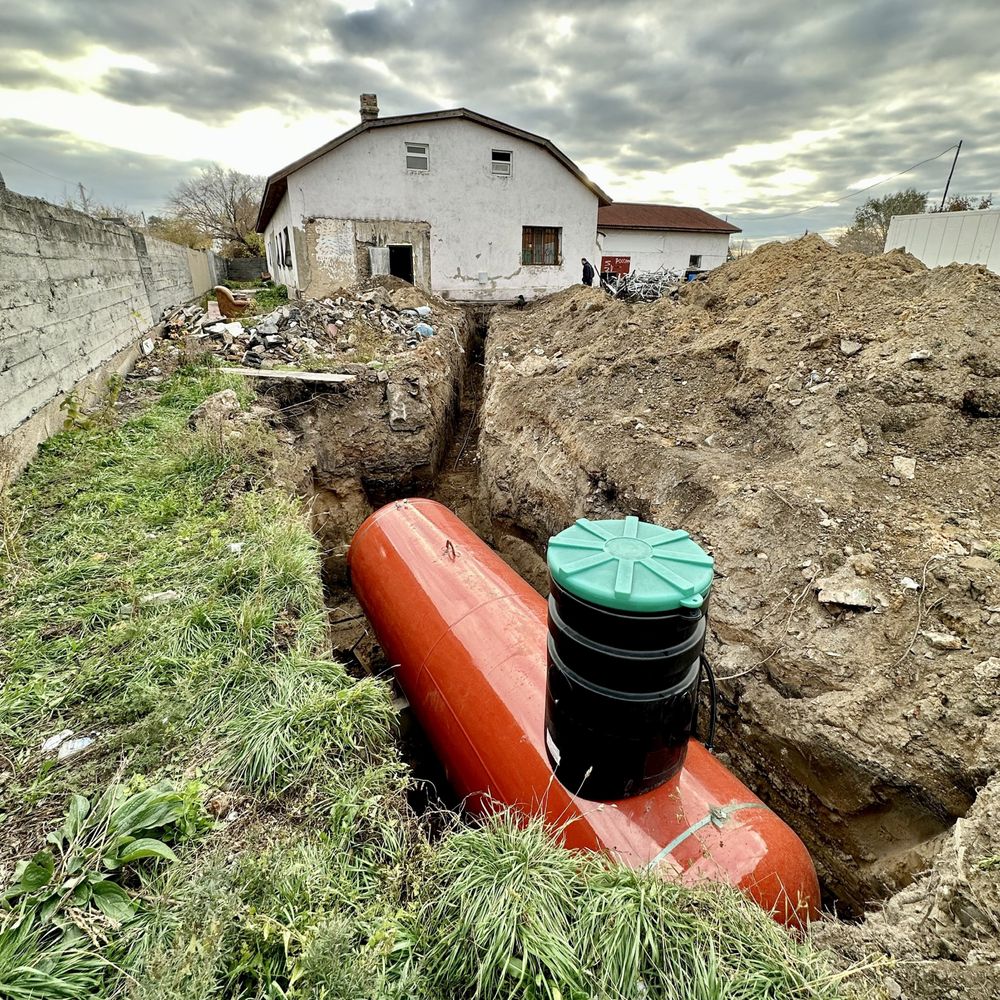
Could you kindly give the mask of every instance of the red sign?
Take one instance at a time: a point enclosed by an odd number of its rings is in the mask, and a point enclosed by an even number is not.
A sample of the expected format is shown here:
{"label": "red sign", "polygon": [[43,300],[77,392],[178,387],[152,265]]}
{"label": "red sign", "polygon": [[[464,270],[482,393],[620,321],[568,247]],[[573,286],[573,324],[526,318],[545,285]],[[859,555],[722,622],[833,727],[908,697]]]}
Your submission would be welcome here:
{"label": "red sign", "polygon": [[629,275],[631,268],[630,257],[624,256],[602,256],[600,272],[622,275]]}

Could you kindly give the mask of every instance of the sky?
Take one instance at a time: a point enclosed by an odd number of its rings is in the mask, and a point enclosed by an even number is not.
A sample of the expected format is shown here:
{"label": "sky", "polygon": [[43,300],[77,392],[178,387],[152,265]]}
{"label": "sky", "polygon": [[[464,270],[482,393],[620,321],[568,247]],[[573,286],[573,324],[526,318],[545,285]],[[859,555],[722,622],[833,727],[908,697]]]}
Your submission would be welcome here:
{"label": "sky", "polygon": [[[81,184],[101,203],[157,214],[172,189],[212,160],[254,174],[269,174],[357,123],[359,93],[375,92],[384,116],[463,106],[550,138],[615,200],[694,205],[730,219],[750,242],[816,231],[833,235],[865,199],[912,185],[940,200],[957,141],[964,140],[951,192],[1000,193],[1000,4],[993,0],[822,0],[731,0],[592,3],[512,0],[214,0],[0,0],[0,173],[10,189],[62,203]],[[937,158],[899,177],[891,176],[933,156]]]}

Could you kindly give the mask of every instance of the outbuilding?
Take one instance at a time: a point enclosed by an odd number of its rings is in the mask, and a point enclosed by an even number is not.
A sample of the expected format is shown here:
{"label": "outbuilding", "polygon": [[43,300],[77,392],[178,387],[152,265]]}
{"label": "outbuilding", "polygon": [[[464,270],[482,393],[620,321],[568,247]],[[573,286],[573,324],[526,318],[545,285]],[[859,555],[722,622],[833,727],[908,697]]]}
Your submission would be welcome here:
{"label": "outbuilding", "polygon": [[392,274],[442,296],[460,301],[498,301],[537,297],[580,281],[581,257],[594,258],[598,208],[611,200],[550,140],[464,108],[381,118],[375,95],[362,95],[360,124],[267,178],[256,228],[264,236],[270,274],[296,294],[318,298],[376,274]]}
{"label": "outbuilding", "polygon": [[638,203],[615,202],[600,207],[598,214],[598,243],[601,273],[626,274],[636,271],[651,271],[661,268],[698,272],[710,270],[725,262],[728,255],[730,235],[742,231],[730,223],[698,208]]}

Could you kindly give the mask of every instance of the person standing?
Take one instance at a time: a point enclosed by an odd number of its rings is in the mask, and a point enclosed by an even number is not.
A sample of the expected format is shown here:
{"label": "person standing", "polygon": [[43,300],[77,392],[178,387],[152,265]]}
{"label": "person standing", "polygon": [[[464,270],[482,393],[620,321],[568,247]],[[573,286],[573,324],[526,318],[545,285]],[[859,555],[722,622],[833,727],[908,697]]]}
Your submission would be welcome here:
{"label": "person standing", "polygon": [[592,286],[593,279],[595,274],[595,270],[592,264],[584,257],[581,259],[583,267],[582,274],[582,283],[586,286]]}

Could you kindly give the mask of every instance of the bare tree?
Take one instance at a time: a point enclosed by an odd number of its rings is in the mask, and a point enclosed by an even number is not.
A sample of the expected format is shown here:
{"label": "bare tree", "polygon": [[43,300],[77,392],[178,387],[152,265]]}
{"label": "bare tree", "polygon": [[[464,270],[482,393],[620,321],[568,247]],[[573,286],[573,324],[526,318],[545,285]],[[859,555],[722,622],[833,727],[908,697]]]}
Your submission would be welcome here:
{"label": "bare tree", "polygon": [[223,252],[230,256],[254,256],[262,252],[263,245],[261,237],[254,230],[258,208],[264,182],[262,177],[248,175],[214,164],[202,169],[197,177],[181,183],[169,198],[168,205],[171,215],[176,219],[189,223],[211,240],[223,243]]}

